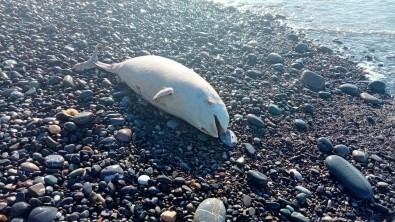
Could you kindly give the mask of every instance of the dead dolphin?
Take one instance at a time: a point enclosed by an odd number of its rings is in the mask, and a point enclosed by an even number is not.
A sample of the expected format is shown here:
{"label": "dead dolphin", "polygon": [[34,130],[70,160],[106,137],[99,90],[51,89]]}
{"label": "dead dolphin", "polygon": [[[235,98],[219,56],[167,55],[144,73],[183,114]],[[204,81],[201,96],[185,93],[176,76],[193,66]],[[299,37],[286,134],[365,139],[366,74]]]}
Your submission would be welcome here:
{"label": "dead dolphin", "polygon": [[159,56],[149,55],[132,58],[119,63],[109,64],[99,62],[97,58],[97,49],[102,46],[98,43],[91,58],[87,61],[79,63],[73,66],[73,69],[77,71],[99,67],[111,73],[117,74],[120,80],[125,83],[136,93],[151,104],[166,112],[184,120],[204,133],[216,138],[220,135],[226,133],[228,129],[229,117],[226,107],[218,94],[208,82],[192,70],[181,64],[170,59]]}

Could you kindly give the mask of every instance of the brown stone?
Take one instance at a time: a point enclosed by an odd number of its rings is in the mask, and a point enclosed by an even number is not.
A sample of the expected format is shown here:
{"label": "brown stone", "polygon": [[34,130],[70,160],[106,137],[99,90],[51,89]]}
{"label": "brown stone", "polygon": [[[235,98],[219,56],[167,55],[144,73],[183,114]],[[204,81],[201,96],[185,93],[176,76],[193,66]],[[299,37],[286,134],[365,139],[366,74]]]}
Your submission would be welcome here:
{"label": "brown stone", "polygon": [[175,222],[176,220],[177,213],[174,211],[164,211],[160,216],[161,219],[166,222]]}
{"label": "brown stone", "polygon": [[52,134],[59,134],[61,132],[61,128],[57,125],[50,125],[48,128],[49,132]]}

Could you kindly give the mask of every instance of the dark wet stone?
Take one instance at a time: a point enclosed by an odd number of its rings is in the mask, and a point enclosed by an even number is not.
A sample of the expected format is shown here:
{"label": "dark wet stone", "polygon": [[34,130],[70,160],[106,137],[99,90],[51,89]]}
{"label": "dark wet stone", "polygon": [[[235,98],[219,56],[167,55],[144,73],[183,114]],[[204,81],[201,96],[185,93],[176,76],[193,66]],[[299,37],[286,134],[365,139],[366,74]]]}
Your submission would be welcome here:
{"label": "dark wet stone", "polygon": [[375,97],[369,94],[364,92],[365,93],[361,93],[360,95],[361,99],[365,101],[366,102],[376,105],[382,104],[383,102],[382,100]]}
{"label": "dark wet stone", "polygon": [[282,56],[277,53],[270,53],[267,58],[267,60],[271,63],[282,63],[283,61],[283,60]]}
{"label": "dark wet stone", "polygon": [[348,156],[350,153],[350,148],[344,145],[340,144],[338,146],[337,144],[334,148],[334,153],[344,158]]}
{"label": "dark wet stone", "polygon": [[304,53],[309,51],[309,46],[305,43],[299,43],[295,48],[294,50],[299,53]]}
{"label": "dark wet stone", "polygon": [[250,124],[260,128],[263,128],[265,125],[261,118],[260,118],[253,114],[248,114],[247,116],[247,120]]}
{"label": "dark wet stone", "polygon": [[274,104],[269,104],[268,109],[269,113],[273,115],[279,115],[281,114],[283,110],[276,105]]}
{"label": "dark wet stone", "polygon": [[347,83],[345,84],[343,84],[339,86],[339,89],[343,92],[350,95],[357,95],[358,93],[358,87],[356,85]]}
{"label": "dark wet stone", "polygon": [[250,170],[248,171],[247,172],[247,178],[250,183],[257,187],[262,188],[266,187],[268,180],[267,176],[260,172],[255,170]]}
{"label": "dark wet stone", "polygon": [[318,51],[323,52],[321,53],[325,53],[332,54],[333,52],[333,50],[327,46],[321,45],[318,47]]}
{"label": "dark wet stone", "polygon": [[314,114],[315,109],[313,105],[307,103],[303,105],[305,106],[303,107],[305,112],[308,113],[312,114],[313,112]]}
{"label": "dark wet stone", "polygon": [[309,70],[305,70],[301,75],[301,80],[305,85],[311,89],[319,91],[318,90],[325,88],[324,87],[325,83],[325,79],[321,76]]}
{"label": "dark wet stone", "polygon": [[64,160],[63,156],[56,154],[52,154],[54,155],[49,155],[45,157],[45,162],[46,166],[53,168],[59,168],[63,167],[64,161]]}
{"label": "dark wet stone", "polygon": [[119,178],[123,178],[124,172],[120,165],[112,165],[104,168],[100,173],[101,178],[107,182],[111,181],[111,180],[117,176],[119,176]]}
{"label": "dark wet stone", "polygon": [[41,207],[37,207],[32,210],[29,215],[27,222],[52,222],[57,216],[57,212],[58,214],[57,208],[49,206],[43,206]]}
{"label": "dark wet stone", "polygon": [[256,78],[259,77],[263,75],[263,72],[259,70],[247,70],[245,73],[246,75],[252,78]]}
{"label": "dark wet stone", "polygon": [[386,85],[383,81],[377,80],[375,81],[373,81],[368,84],[368,88],[374,92],[382,93],[385,92],[386,86]]}
{"label": "dark wet stone", "polygon": [[320,151],[324,153],[327,153],[332,152],[333,148],[333,144],[332,143],[329,139],[324,137],[320,137],[317,141],[317,146]]}
{"label": "dark wet stone", "polygon": [[216,198],[209,198],[204,200],[204,201],[200,203],[195,212],[193,220],[195,222],[209,222],[207,221],[214,222],[225,222],[226,216],[226,210],[224,205],[222,201]]}
{"label": "dark wet stone", "polygon": [[30,211],[30,205],[28,203],[24,202],[17,202],[12,205],[11,212],[11,216],[14,217],[26,217]]}
{"label": "dark wet stone", "polygon": [[256,153],[256,149],[249,143],[243,143],[243,144],[245,147],[245,149],[249,155],[254,155]]}
{"label": "dark wet stone", "polygon": [[114,101],[115,102],[113,98],[111,97],[102,97],[98,99],[99,104],[101,104],[105,106],[109,106],[113,105]]}
{"label": "dark wet stone", "polygon": [[280,203],[276,202],[266,202],[266,206],[270,209],[272,210],[276,210],[280,208]]}
{"label": "dark wet stone", "polygon": [[300,119],[296,119],[295,118],[294,123],[297,128],[297,129],[302,130],[306,130],[308,129],[308,125],[307,124],[304,120]]}
{"label": "dark wet stone", "polygon": [[52,186],[56,184],[57,184],[58,180],[57,177],[56,177],[52,175],[47,175],[44,177],[44,181],[46,185]]}
{"label": "dark wet stone", "polygon": [[79,96],[79,100],[86,102],[89,101],[93,100],[94,96],[94,94],[92,90],[84,90],[84,92],[83,90]]}
{"label": "dark wet stone", "polygon": [[83,112],[79,113],[74,116],[73,115],[73,120],[76,124],[83,125],[88,124],[92,122],[94,118],[94,114],[90,112]]}
{"label": "dark wet stone", "polygon": [[172,179],[167,176],[163,175],[159,175],[156,179],[158,182],[166,184],[170,184],[172,183]]}
{"label": "dark wet stone", "polygon": [[70,172],[69,176],[70,178],[74,178],[82,175],[84,172],[85,171],[84,168],[78,168],[76,169],[71,172]]}
{"label": "dark wet stone", "polygon": [[292,212],[291,215],[291,220],[295,222],[309,222],[310,220],[304,216],[304,215],[300,213],[295,211],[296,212]]}
{"label": "dark wet stone", "polygon": [[89,197],[89,196],[92,192],[93,191],[93,187],[91,183],[89,182],[85,182],[83,185],[82,191],[85,196]]}
{"label": "dark wet stone", "polygon": [[24,94],[18,91],[14,91],[10,93],[9,98],[11,100],[16,100],[24,98]]}
{"label": "dark wet stone", "polygon": [[318,94],[320,98],[324,99],[328,99],[332,97],[332,95],[330,91],[319,91]]}
{"label": "dark wet stone", "polygon": [[369,199],[373,196],[373,192],[372,187],[369,182],[361,172],[351,164],[347,161],[341,157],[335,155],[331,155],[325,159],[325,163],[331,174],[351,193],[358,198],[363,199]]}

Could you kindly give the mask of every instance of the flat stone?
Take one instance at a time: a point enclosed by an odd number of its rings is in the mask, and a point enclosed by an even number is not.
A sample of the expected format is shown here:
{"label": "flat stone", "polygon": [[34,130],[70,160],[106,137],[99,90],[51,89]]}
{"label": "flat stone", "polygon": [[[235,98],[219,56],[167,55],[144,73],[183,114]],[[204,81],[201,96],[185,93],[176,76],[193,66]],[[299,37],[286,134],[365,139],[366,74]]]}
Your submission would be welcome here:
{"label": "flat stone", "polygon": [[63,167],[65,161],[63,156],[57,154],[53,154],[45,157],[45,162],[44,162],[47,167],[54,168],[59,168]]}
{"label": "flat stone", "polygon": [[246,75],[252,78],[256,78],[262,76],[263,74],[263,72],[259,70],[253,69],[252,70],[248,70],[245,72],[245,76]]}
{"label": "flat stone", "polygon": [[306,70],[302,72],[301,77],[301,81],[309,88],[317,91],[323,89],[325,84],[325,79],[321,76],[309,70]]}
{"label": "flat stone", "polygon": [[309,222],[310,220],[302,214],[298,212],[294,211],[296,212],[292,212],[291,215],[291,220],[297,222]]}
{"label": "flat stone", "polygon": [[253,185],[257,187],[262,188],[266,187],[268,180],[267,176],[260,172],[255,170],[249,170],[247,173],[247,180]]}
{"label": "flat stone", "polygon": [[174,222],[176,221],[177,213],[175,211],[171,211],[167,210],[163,212],[162,213],[160,216],[161,220],[163,220],[165,222]]}
{"label": "flat stone", "polygon": [[365,101],[366,102],[376,105],[382,104],[383,102],[382,100],[375,97],[367,93],[364,92],[360,94],[361,99]]}
{"label": "flat stone", "polygon": [[357,95],[359,90],[357,86],[353,84],[347,83],[345,84],[343,84],[339,86],[339,89],[343,92],[350,95]]}
{"label": "flat stone", "polygon": [[104,168],[100,173],[101,178],[107,182],[111,181],[111,180],[117,176],[120,178],[123,178],[124,174],[124,170],[122,169],[120,165],[112,165]]}
{"label": "flat stone", "polygon": [[247,116],[247,120],[250,124],[260,128],[263,128],[265,125],[262,119],[253,114],[248,114]]}
{"label": "flat stone", "polygon": [[324,137],[320,137],[317,141],[317,146],[319,150],[323,153],[328,153],[332,152],[333,148],[334,148],[332,143],[329,139]]}
{"label": "flat stone", "polygon": [[88,124],[92,122],[94,118],[94,114],[91,112],[82,112],[80,113],[79,113],[73,116],[73,120],[76,124],[83,125]]}
{"label": "flat stone", "polygon": [[176,119],[171,119],[167,121],[166,124],[167,127],[174,130],[178,128],[179,123],[178,122]]}
{"label": "flat stone", "polygon": [[20,169],[24,171],[31,172],[33,172],[40,171],[39,167],[33,163],[29,162],[24,162],[20,165]]}
{"label": "flat stone", "polygon": [[347,161],[340,157],[335,155],[331,155],[325,159],[325,163],[331,174],[351,193],[358,198],[367,200],[373,196],[373,192],[372,187],[369,182],[360,171]]}
{"label": "flat stone", "polygon": [[385,92],[386,86],[386,84],[382,81],[378,80],[374,80],[376,81],[373,81],[368,84],[368,88],[374,92],[378,92],[381,93]]}
{"label": "flat stone", "polygon": [[33,197],[40,197],[44,195],[45,195],[45,187],[43,183],[38,183],[33,185],[28,188],[28,193]]}
{"label": "flat stone", "polygon": [[352,153],[352,157],[353,157],[355,161],[362,163],[366,163],[368,161],[368,157],[365,152],[358,150],[353,150]]}
{"label": "flat stone", "polygon": [[299,53],[303,53],[309,51],[309,46],[305,43],[299,43],[295,48],[294,50]]}
{"label": "flat stone", "polygon": [[116,135],[116,139],[122,142],[130,142],[132,137],[132,133],[131,129],[123,128],[125,129],[121,129],[117,131]]}
{"label": "flat stone", "polygon": [[344,145],[340,144],[338,146],[337,144],[334,148],[334,150],[335,154],[336,154],[344,158],[348,156],[349,154],[350,156],[351,151],[350,153],[350,148]]}
{"label": "flat stone", "polygon": [[193,222],[225,222],[226,216],[226,210],[224,205],[222,201],[216,198],[208,198],[201,202],[197,208],[194,215]]}
{"label": "flat stone", "polygon": [[57,208],[49,206],[42,206],[34,208],[30,213],[27,222],[52,222],[57,216],[58,211]]}

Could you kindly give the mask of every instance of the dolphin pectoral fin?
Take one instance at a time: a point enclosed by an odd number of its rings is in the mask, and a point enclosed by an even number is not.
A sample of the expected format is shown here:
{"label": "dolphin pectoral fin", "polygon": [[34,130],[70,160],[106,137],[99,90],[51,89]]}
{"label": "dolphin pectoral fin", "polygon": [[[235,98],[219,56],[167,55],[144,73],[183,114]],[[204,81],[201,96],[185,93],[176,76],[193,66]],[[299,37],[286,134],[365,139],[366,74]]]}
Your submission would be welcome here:
{"label": "dolphin pectoral fin", "polygon": [[167,87],[163,89],[162,88],[159,92],[158,91],[152,99],[155,100],[159,99],[160,98],[168,95],[172,95],[174,92],[173,88],[171,87]]}

